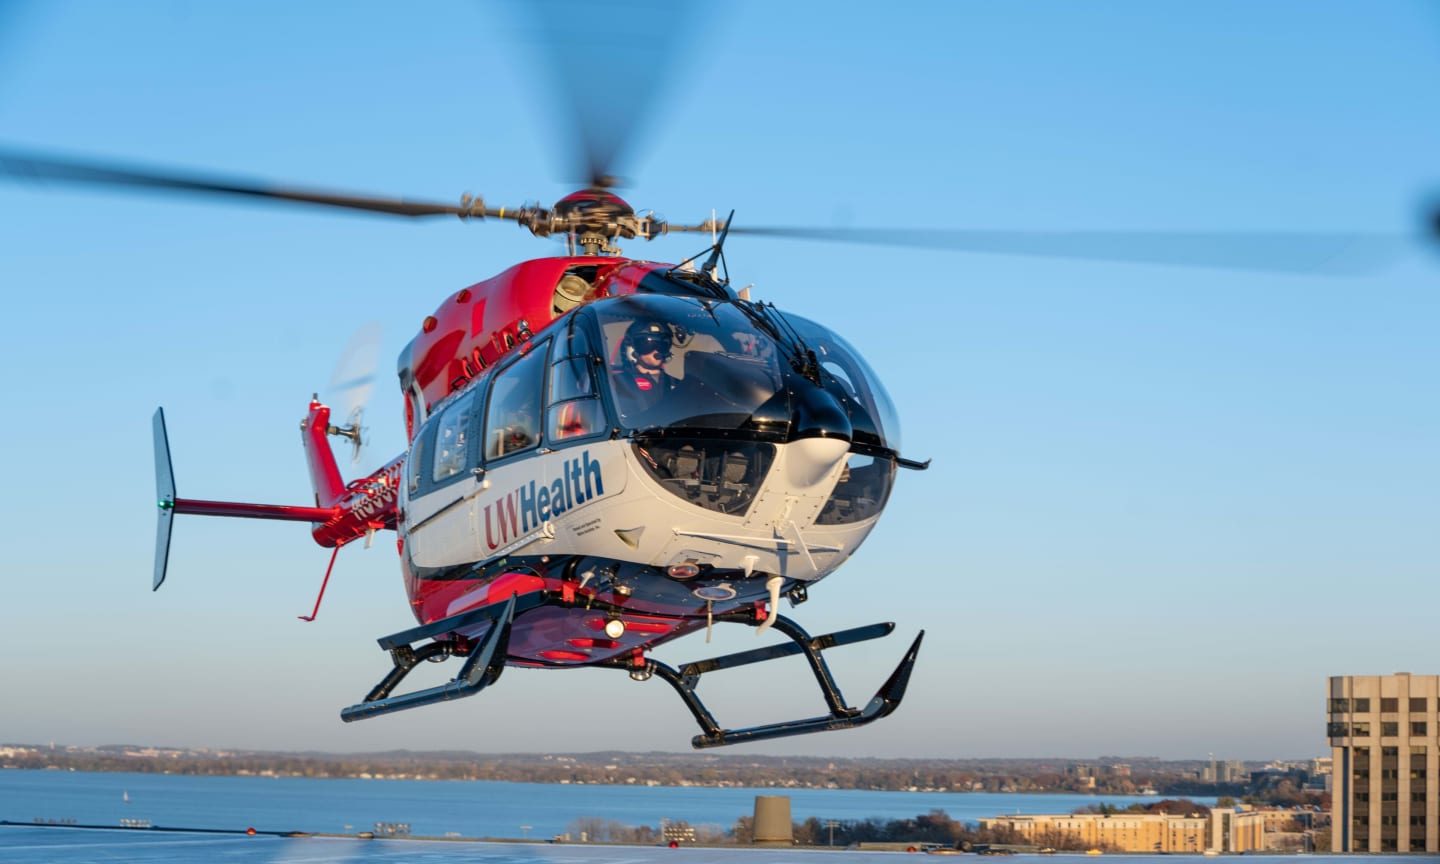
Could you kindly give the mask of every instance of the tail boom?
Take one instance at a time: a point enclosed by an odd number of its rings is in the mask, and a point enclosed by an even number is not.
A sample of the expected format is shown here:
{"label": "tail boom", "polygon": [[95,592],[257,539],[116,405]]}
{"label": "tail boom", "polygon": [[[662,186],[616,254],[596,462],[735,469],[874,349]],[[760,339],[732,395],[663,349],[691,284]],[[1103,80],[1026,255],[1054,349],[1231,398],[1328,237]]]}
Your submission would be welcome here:
{"label": "tail boom", "polygon": [[402,454],[368,476],[344,485],[326,437],[330,409],[314,400],[302,427],[306,452],[318,506],[298,506],[179,498],[176,493],[163,412],[158,409],[153,417],[157,500],[159,508],[153,588],[158,590],[166,575],[172,521],[175,514],[183,514],[305,522],[312,523],[312,536],[321,547],[334,548],[383,529],[395,529],[399,489],[405,458]]}

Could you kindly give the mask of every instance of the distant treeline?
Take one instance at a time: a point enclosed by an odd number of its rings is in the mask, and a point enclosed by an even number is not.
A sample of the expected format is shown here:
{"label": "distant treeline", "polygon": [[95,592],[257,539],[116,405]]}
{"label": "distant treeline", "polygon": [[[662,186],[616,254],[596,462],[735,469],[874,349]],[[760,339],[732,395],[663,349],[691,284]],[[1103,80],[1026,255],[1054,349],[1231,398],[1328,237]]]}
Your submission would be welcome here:
{"label": "distant treeline", "polygon": [[[385,778],[619,785],[738,786],[765,788],[828,788],[888,791],[1089,792],[1114,795],[1134,794],[1147,785],[1164,794],[1243,797],[1257,791],[1248,785],[1203,783],[1194,779],[1198,763],[1145,760],[1127,766],[1124,773],[1078,776],[1061,760],[1026,760],[860,759],[653,753],[605,753],[553,755],[399,751],[373,754],[289,753],[142,748],[129,746],[48,748],[12,745],[0,748],[0,768],[241,776],[248,775],[324,778],[381,777]],[[1303,776],[1268,785],[1278,803],[1299,803]]]}
{"label": "distant treeline", "polygon": [[[908,819],[887,820],[879,819],[822,821],[814,817],[792,823],[793,840],[796,845],[846,847],[858,843],[934,844],[965,850],[988,844],[1029,844],[1047,846],[1058,851],[1084,851],[1093,847],[1075,835],[1055,831],[1037,838],[1027,838],[1010,829],[980,829],[974,825],[955,821],[943,810],[937,809]],[[653,845],[671,838],[708,845],[736,844],[747,845],[753,841],[753,817],[743,815],[729,828],[673,822],[661,827],[625,825],[614,820],[587,818],[574,820],[568,827],[570,841]],[[1151,805],[1133,805],[1136,811],[1175,812],[1208,812],[1208,808],[1187,800],[1168,800]]]}

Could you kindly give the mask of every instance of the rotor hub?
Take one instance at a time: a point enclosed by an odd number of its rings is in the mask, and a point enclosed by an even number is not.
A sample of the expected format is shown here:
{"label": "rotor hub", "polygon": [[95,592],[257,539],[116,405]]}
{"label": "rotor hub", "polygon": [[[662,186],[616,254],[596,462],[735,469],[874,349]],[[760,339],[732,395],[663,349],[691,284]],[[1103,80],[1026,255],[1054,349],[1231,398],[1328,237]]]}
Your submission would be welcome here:
{"label": "rotor hub", "polygon": [[622,250],[612,242],[621,238],[630,239],[638,236],[647,239],[663,232],[654,216],[637,217],[632,207],[618,196],[602,188],[594,187],[572,193],[558,201],[548,213],[537,211],[534,218],[520,221],[539,237],[558,232],[566,234],[583,255],[616,255]]}

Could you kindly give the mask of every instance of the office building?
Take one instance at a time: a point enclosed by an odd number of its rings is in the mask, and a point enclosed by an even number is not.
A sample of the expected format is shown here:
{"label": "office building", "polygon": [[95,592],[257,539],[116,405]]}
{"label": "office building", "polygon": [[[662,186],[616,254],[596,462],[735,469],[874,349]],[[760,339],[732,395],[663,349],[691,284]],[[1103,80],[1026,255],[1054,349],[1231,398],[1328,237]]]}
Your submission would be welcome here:
{"label": "office building", "polygon": [[1381,676],[1331,676],[1327,701],[1327,730],[1332,752],[1332,851],[1339,853],[1389,852],[1440,853],[1440,766],[1436,740],[1440,731],[1437,698],[1440,693],[1440,676],[1401,673]]}

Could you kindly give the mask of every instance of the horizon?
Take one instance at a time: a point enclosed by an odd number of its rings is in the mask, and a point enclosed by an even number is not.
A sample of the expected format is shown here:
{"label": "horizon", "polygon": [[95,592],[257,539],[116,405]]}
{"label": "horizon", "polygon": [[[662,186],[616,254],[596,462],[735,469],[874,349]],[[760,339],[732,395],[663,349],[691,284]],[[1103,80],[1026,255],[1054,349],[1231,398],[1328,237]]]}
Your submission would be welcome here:
{"label": "horizon", "polygon": [[267,749],[215,746],[179,746],[126,743],[90,744],[61,743],[57,741],[44,744],[0,742],[0,747],[35,749],[68,749],[97,750],[127,748],[159,751],[217,752],[250,753],[262,755],[375,756],[406,754],[421,756],[450,754],[493,758],[635,756],[691,757],[701,761],[708,759],[747,759],[770,760],[777,758],[810,760],[980,762],[1148,763],[1202,763],[1232,761],[1251,763],[1303,762],[1330,757],[1326,754],[1298,759],[1230,759],[1216,756],[1167,758],[1150,755],[1048,756],[1004,756],[964,757],[846,755],[834,754],[763,754],[711,749],[705,751],[623,750],[559,751],[521,751],[491,752],[449,748],[434,750],[419,750],[410,748],[364,751],[344,751]]}
{"label": "horizon", "polygon": [[[893,716],[863,728],[728,748],[727,754],[979,759],[1010,752],[1211,752],[1249,761],[1324,755],[1327,677],[1425,667],[1440,593],[1440,401],[1432,397],[1440,356],[1440,255],[1416,245],[1380,271],[1349,277],[792,242],[736,234],[724,250],[737,287],[830,327],[859,349],[889,390],[904,425],[902,456],[935,460],[928,472],[902,472],[873,535],[791,615],[814,635],[894,620],[891,638],[826,654],[850,704],[865,704],[921,629],[927,634],[904,702]],[[313,497],[295,428],[353,332],[382,321],[381,383],[369,405],[366,473],[406,448],[392,361],[444,296],[558,246],[492,222],[424,224],[296,207],[237,206],[0,181],[0,284],[8,288],[0,449],[9,456],[0,646],[7,656],[0,730],[24,740],[228,742],[243,750],[544,749],[575,741],[684,752],[696,725],[669,687],[606,670],[511,670],[478,697],[348,724],[339,719],[392,665],[376,638],[413,626],[390,534],[341,552],[317,619],[307,624],[329,557],[299,524],[179,518],[164,589],[150,592],[156,523],[150,416],[164,405],[180,496],[301,505]],[[1440,196],[1440,117],[1427,109],[1440,76],[1440,10],[1434,3],[1244,2],[1158,7],[1138,1],[883,5],[740,2],[693,20],[672,70],[612,81],[597,68],[592,95],[602,107],[666,85],[623,166],[625,200],[683,223],[735,208],[737,224],[1036,231],[1279,231],[1414,235],[1421,205]],[[0,145],[374,194],[448,200],[470,191],[505,207],[569,194],[562,107],[544,86],[552,60],[502,6],[449,0],[414,11],[385,4],[100,4],[8,3],[0,62]],[[704,701],[730,727],[823,713],[800,657],[705,678]],[[754,635],[717,628],[711,645],[695,633],[654,652],[670,664],[756,647]],[[650,29],[627,3],[605,8],[619,54],[641,56]],[[704,241],[675,236],[625,244],[629,255],[683,261]]]}

